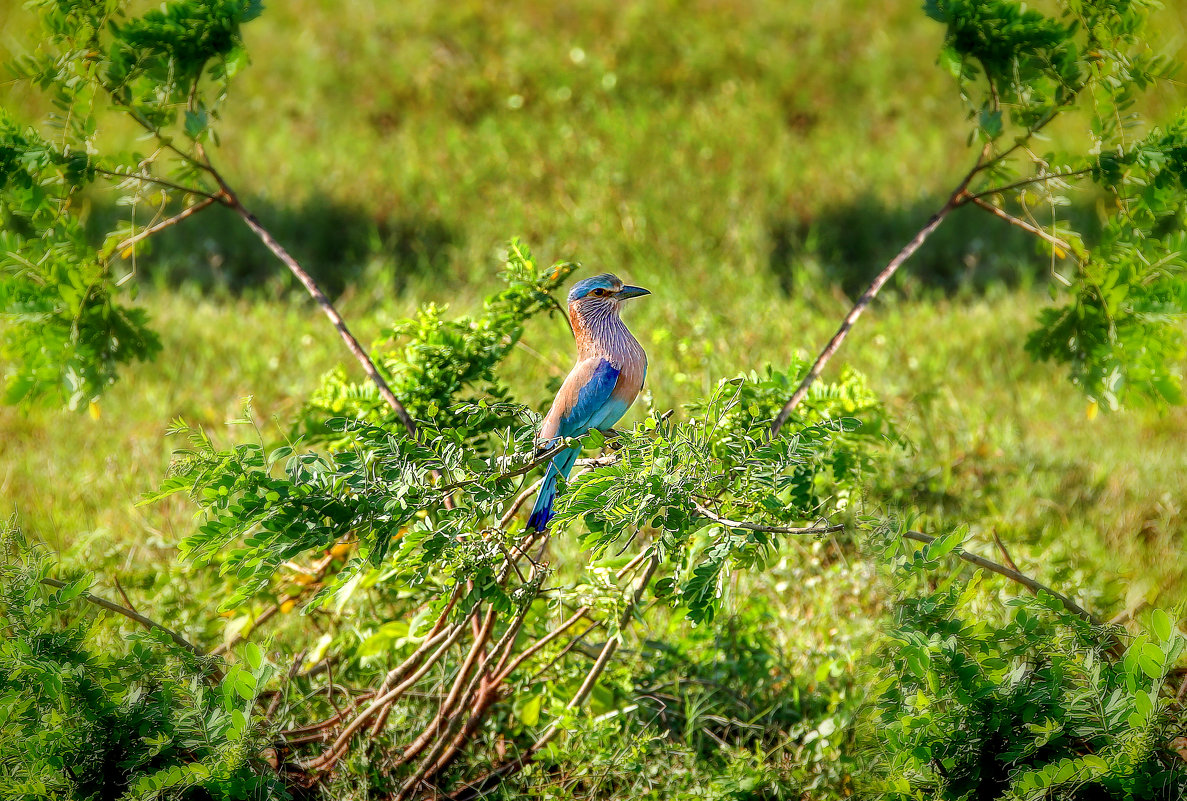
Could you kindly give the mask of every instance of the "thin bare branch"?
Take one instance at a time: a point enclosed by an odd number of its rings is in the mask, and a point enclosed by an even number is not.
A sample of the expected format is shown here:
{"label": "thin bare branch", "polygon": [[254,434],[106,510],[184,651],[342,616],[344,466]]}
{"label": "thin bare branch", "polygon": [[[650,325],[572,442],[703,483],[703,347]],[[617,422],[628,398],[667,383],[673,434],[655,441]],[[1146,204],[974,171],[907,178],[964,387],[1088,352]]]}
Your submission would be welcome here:
{"label": "thin bare branch", "polygon": [[837,351],[854,325],[882,288],[903,264],[917,251],[953,210],[961,204],[966,195],[969,184],[984,166],[991,143],[987,143],[976,163],[960,182],[945,203],[873,280],[869,286],[853,305],[836,332],[819,355],[791,397],[782,408],[772,424],[771,437],[776,436],[792,412],[807,394],[810,387],[820,376],[828,362]]}
{"label": "thin bare branch", "polygon": [[741,529],[762,532],[798,535],[826,534],[844,530],[845,526],[841,524],[823,527],[818,526],[808,527],[787,527],[752,523],[743,521],[735,521],[721,517],[703,505],[694,501],[693,505],[698,514],[728,528]]}
{"label": "thin bare branch", "polygon": [[496,667],[495,683],[500,683],[506,680],[518,667],[560,636],[586,616],[591,608],[587,606],[582,606],[561,625],[534,643],[522,652],[509,664],[504,667],[500,665]]}
{"label": "thin bare branch", "polygon": [[[84,592],[79,596],[96,606],[121,615],[141,625],[150,630],[156,629],[166,634],[174,643],[198,656],[208,656],[208,654],[173,630],[135,611],[88,592]],[[60,589],[68,586],[66,582],[51,578],[43,578],[42,583],[52,587]],[[211,665],[211,672],[221,677],[221,671]]]}
{"label": "thin bare branch", "polygon": [[1010,214],[1004,210],[976,196],[970,196],[967,201],[987,211],[1005,221],[1042,239],[1066,253],[1072,253],[1071,245],[1063,240],[1049,233],[1043,229]]}
{"label": "thin bare branch", "polygon": [[134,245],[160,231],[181,222],[191,216],[217,202],[217,197],[207,197],[201,201],[186,208],[177,214],[171,217],[146,228],[118,244],[116,248],[117,253],[122,253]]}
{"label": "thin bare branch", "polygon": [[[1061,601],[1068,610],[1097,626],[1102,625],[1101,621],[1063,594],[1015,570],[958,547],[952,552],[963,560],[1008,578],[1037,594],[1040,590],[1046,592]],[[911,530],[904,533],[903,538],[927,544],[932,542],[937,538],[920,532]]]}
{"label": "thin bare branch", "polygon": [[505,529],[525,502],[536,494],[543,482],[543,478],[540,478],[519,494],[505,511],[500,519],[499,527]]}
{"label": "thin bare branch", "polygon": [[347,725],[329,749],[319,757],[306,763],[303,767],[314,770],[326,770],[332,767],[345,750],[354,734],[375,714],[397,699],[418,681],[453,645],[465,629],[464,624],[459,623],[443,631],[450,632],[434,653],[429,656],[412,675],[395,687],[376,699]]}
{"label": "thin bare branch", "polygon": [[994,527],[991,532],[994,542],[1005,563],[1008,567],[1016,572],[1021,572],[1017,565],[1008,551],[1002,540]]}
{"label": "thin bare branch", "polygon": [[[481,778],[449,796],[450,801],[468,801],[486,794],[504,779],[520,771],[553,739],[562,731],[558,721],[554,721],[530,747],[516,758],[503,763]],[[575,710],[583,705],[619,646],[621,635],[608,639],[581,685],[567,704],[568,710]],[[658,555],[653,555],[638,582],[630,602],[626,606],[620,618],[620,628],[625,628],[655,573],[660,561]]]}
{"label": "thin bare branch", "polygon": [[966,197],[966,201],[970,202],[976,199],[981,199],[989,196],[1003,194],[1016,189],[1035,184],[1075,177],[1083,176],[1092,172],[1092,168],[1083,168],[1077,170],[1060,173],[1041,174],[1017,181],[1012,183],[971,194]]}
{"label": "thin bare branch", "polygon": [[116,589],[127,608],[134,612],[139,612],[137,610],[119,581],[118,576],[113,574],[112,578]]}
{"label": "thin bare branch", "polygon": [[135,180],[158,185],[178,191],[203,197],[212,201],[225,202],[220,194],[212,194],[202,190],[182,185],[163,179],[154,176],[130,173],[123,173],[102,168],[94,167],[95,172],[106,176],[128,180]]}
{"label": "thin bare branch", "polygon": [[417,428],[415,422],[403,405],[396,397],[366,351],[352,333],[332,303],[312,277],[239,200],[216,173],[215,174],[229,199],[228,204],[266,246],[293,274],[302,284],[338,332],[343,341],[388,405],[392,408],[410,436],[415,436]]}

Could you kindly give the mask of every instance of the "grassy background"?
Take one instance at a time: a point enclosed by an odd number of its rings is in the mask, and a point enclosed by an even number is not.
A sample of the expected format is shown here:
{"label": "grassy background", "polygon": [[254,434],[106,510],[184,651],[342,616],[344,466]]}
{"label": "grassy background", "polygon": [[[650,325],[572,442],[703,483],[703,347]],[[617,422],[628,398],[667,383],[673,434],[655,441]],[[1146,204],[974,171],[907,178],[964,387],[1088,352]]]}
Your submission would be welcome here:
{"label": "grassy background", "polygon": [[[647,403],[672,408],[729,376],[818,350],[848,306],[848,299],[920,226],[973,159],[953,84],[933,63],[943,32],[911,2],[747,2],[403,3],[296,0],[271,7],[245,30],[253,60],[226,106],[216,160],[265,222],[339,297],[340,308],[365,342],[427,300],[470,311],[497,285],[498,253],[509,236],[523,236],[542,262],[576,259],[587,273],[609,270],[655,291],[626,314],[651,359]],[[1047,268],[1019,234],[974,208],[952,218],[861,323],[830,370],[848,363],[867,374],[910,446],[890,449],[864,503],[916,515],[918,528],[968,525],[987,554],[996,531],[1023,569],[1070,589],[1107,614],[1155,598],[1175,604],[1187,598],[1184,553],[1187,412],[1144,408],[1094,416],[1057,367],[1031,363],[1022,344],[1046,298]],[[136,266],[140,295],[164,341],[162,359],[132,368],[91,414],[0,408],[0,514],[13,513],[72,562],[119,578],[134,600],[149,599],[200,640],[220,636],[199,598],[210,577],[175,564],[174,546],[193,526],[193,509],[179,499],[144,507],[135,505],[164,475],[171,446],[163,433],[173,417],[214,428],[225,441],[241,434],[221,427],[251,394],[259,417],[286,426],[323,371],[344,360],[344,351],[325,322],[235,218],[213,209],[162,235]],[[836,621],[876,613],[863,566],[790,550],[788,559],[753,582],[794,669],[822,656],[851,661],[860,626]],[[535,319],[504,373],[521,400],[547,405],[546,382],[568,370],[572,342],[563,321]],[[30,46],[20,3],[0,0],[0,50],[18,54]],[[32,120],[42,110],[39,99],[6,84],[2,102]],[[1187,9],[1164,13],[1164,46],[1181,50]],[[1183,101],[1171,86],[1148,98],[1150,116],[1164,119]],[[792,594],[812,559],[828,578],[816,588]],[[116,213],[97,195],[92,213],[98,226]]]}
{"label": "grassy background", "polygon": [[[542,263],[575,259],[586,274],[608,270],[655,291],[626,314],[651,359],[646,402],[665,410],[703,393],[721,378],[817,352],[866,280],[917,230],[972,161],[963,114],[950,79],[933,63],[943,32],[911,2],[574,2],[458,3],[296,0],[271,7],[245,30],[253,63],[233,88],[214,158],[264,221],[330,289],[363,342],[430,300],[464,314],[498,286],[499,252],[510,236],[524,237]],[[1173,604],[1187,600],[1184,543],[1185,410],[1138,409],[1095,416],[1058,367],[1030,362],[1022,345],[1047,297],[1048,269],[1026,238],[976,209],[962,209],[944,226],[862,321],[829,371],[847,363],[866,373],[909,445],[888,448],[863,504],[908,515],[925,531],[967,524],[984,554],[999,534],[1022,568],[1108,615],[1150,599]],[[163,433],[174,417],[208,427],[225,443],[245,434],[223,426],[252,395],[258,418],[285,429],[322,372],[348,359],[329,326],[237,219],[214,208],[161,235],[135,266],[139,298],[163,338],[163,357],[131,368],[91,413],[0,408],[0,509],[58,550],[69,565],[93,568],[114,598],[116,577],[129,596],[201,643],[216,643],[225,633],[211,574],[176,563],[175,543],[194,528],[193,508],[182,499],[136,505],[164,476],[172,446]],[[652,615],[648,640],[678,643],[683,654],[642,655],[622,669],[659,680],[685,674],[758,682],[745,688],[804,719],[780,732],[792,744],[779,756],[834,793],[848,793],[845,772],[822,766],[840,753],[806,741],[805,732],[842,730],[859,697],[846,696],[880,608],[870,565],[825,543],[794,545],[767,572],[743,577],[715,632],[691,631],[681,619]],[[604,775],[620,794],[702,792],[704,779],[694,764],[707,714],[745,716],[695,692],[682,690],[683,750],[573,745]],[[560,319],[537,318],[503,372],[519,399],[541,408],[551,400],[545,386],[570,366],[571,337]],[[28,19],[17,0],[0,0],[0,57],[27,51]],[[751,781],[760,769],[743,754],[713,768],[713,792],[729,793],[733,777]],[[31,121],[45,110],[37,97],[6,83],[0,101]],[[1152,119],[1167,118],[1184,99],[1174,86],[1156,90],[1145,104]],[[1163,46],[1182,51],[1187,8],[1163,13]],[[98,194],[91,212],[97,228],[119,214]],[[775,654],[773,665],[738,667],[729,658]],[[1092,223],[1088,200],[1071,211]]]}

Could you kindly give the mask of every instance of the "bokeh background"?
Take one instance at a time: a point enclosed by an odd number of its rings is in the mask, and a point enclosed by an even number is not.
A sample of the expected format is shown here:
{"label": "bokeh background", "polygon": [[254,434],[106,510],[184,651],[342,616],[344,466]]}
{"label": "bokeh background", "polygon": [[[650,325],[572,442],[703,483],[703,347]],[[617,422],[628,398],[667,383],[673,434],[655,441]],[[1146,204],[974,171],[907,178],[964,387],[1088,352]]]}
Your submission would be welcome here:
{"label": "bokeh background", "polygon": [[[577,260],[585,273],[612,271],[655,292],[629,310],[629,323],[651,356],[648,403],[667,410],[727,377],[818,351],[860,288],[922,224],[972,162],[967,121],[950,77],[934,63],[943,33],[914,0],[631,2],[343,2],[296,0],[274,3],[244,31],[253,62],[232,87],[213,158],[263,220],[326,285],[364,342],[428,301],[465,313],[498,285],[499,253],[512,235],[522,237],[540,261]],[[1032,363],[1023,346],[1037,312],[1050,302],[1051,266],[1021,233],[974,208],[965,208],[941,229],[860,324],[832,366],[860,369],[885,403],[907,445],[891,446],[863,504],[914,510],[919,526],[969,525],[977,542],[999,534],[1023,566],[1113,607],[1187,598],[1183,559],[1187,413],[1146,409],[1097,414],[1056,365]],[[0,408],[0,514],[18,513],[26,529],[51,543],[66,559],[118,574],[133,591],[158,593],[185,618],[184,596],[202,581],[175,564],[174,543],[193,527],[193,510],[182,501],[136,505],[165,474],[171,447],[164,430],[175,417],[210,428],[223,443],[241,435],[222,426],[253,395],[258,417],[283,430],[324,371],[347,360],[335,335],[275,261],[231,215],[215,208],[160,236],[134,266],[138,297],[164,338],[163,358],[131,369],[99,405],[78,413]],[[568,329],[556,317],[534,319],[506,374],[521,400],[543,408],[572,357]],[[0,58],[32,47],[21,2],[0,0]],[[1187,7],[1173,2],[1162,14],[1162,48],[1184,54]],[[1142,108],[1155,121],[1176,112],[1187,94],[1172,84],[1153,91]],[[5,82],[0,102],[31,122],[46,110],[39,99]],[[113,207],[97,194],[89,212],[97,231],[116,216],[151,212]],[[1043,211],[1093,224],[1096,208],[1086,202]],[[776,602],[787,586],[776,570],[767,589]],[[804,610],[789,603],[775,608],[789,621]],[[1051,136],[1076,137],[1074,117]]]}

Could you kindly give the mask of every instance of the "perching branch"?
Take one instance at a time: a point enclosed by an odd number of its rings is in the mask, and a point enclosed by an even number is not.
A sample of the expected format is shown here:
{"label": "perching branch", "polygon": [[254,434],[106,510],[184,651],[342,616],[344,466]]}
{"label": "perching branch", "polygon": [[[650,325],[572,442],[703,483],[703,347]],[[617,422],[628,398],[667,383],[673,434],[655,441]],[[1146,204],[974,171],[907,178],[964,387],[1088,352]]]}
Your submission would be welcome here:
{"label": "perching branch", "polygon": [[[569,447],[566,443],[562,442],[544,451],[539,451],[527,462],[517,467],[500,474],[493,478],[500,480],[515,477],[529,472],[536,467],[549,461],[555,456]],[[444,492],[481,482],[486,477],[478,477],[441,485],[434,489]]]}

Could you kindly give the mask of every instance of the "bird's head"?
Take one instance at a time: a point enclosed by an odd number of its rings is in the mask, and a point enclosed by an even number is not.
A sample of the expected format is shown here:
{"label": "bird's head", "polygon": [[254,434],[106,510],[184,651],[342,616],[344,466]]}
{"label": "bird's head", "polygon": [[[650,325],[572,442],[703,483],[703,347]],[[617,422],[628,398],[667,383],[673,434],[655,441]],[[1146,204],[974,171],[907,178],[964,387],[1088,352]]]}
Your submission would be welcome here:
{"label": "bird's head", "polygon": [[621,304],[629,299],[651,294],[648,290],[635,286],[626,285],[614,275],[606,273],[581,280],[574,285],[569,294],[568,299],[570,313],[584,317],[596,312],[616,311]]}

